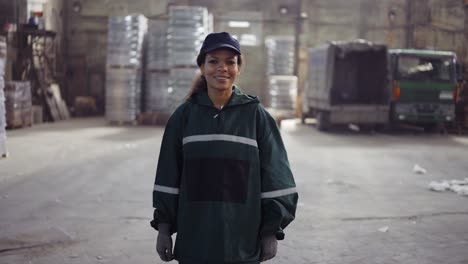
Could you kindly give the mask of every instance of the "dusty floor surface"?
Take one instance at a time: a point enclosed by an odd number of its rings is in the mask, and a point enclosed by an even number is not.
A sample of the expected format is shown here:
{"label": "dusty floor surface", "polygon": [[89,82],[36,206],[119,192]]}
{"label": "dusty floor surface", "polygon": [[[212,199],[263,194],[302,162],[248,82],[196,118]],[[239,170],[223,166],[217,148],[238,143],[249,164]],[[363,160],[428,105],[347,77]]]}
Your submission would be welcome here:
{"label": "dusty floor surface", "polygon": [[[468,138],[449,135],[429,134],[407,130],[379,133],[359,133],[343,130],[320,134],[312,125],[300,125],[287,120],[281,128],[300,195],[297,218],[286,231],[286,239],[280,242],[278,257],[266,263],[308,264],[379,263],[468,264],[468,198],[449,192],[438,193],[427,190],[430,180],[468,179]],[[9,158],[0,160],[0,263],[31,263],[52,264],[75,263],[162,263],[154,252],[156,234],[148,225],[152,212],[151,197],[156,163],[163,129],[155,127],[111,127],[102,119],[78,119],[60,123],[39,125],[32,128],[8,131]],[[412,168],[417,164],[427,170],[427,174],[415,174]]]}

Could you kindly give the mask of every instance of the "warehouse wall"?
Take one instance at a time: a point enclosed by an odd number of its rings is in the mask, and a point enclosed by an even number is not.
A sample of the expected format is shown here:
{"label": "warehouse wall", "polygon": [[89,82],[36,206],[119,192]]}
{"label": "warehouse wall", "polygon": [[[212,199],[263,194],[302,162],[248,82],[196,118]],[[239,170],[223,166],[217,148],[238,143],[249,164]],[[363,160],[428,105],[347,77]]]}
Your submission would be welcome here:
{"label": "warehouse wall", "polygon": [[[214,14],[215,31],[228,30],[237,31],[228,27],[226,22],[234,13],[245,12],[248,20],[263,24],[261,31],[262,38],[271,35],[294,35],[296,30],[300,31],[300,44],[301,50],[335,40],[346,40],[362,38],[381,43],[386,43],[392,48],[404,48],[408,47],[449,50],[456,51],[462,59],[467,60],[466,42],[464,34],[465,24],[465,16],[462,1],[458,0],[294,0],[287,1],[271,0],[266,4],[261,1],[251,0],[238,0],[234,1],[220,0],[164,0],[160,1],[148,0],[76,0],[83,6],[80,15],[72,11],[73,1],[67,1],[67,29],[69,69],[67,78],[72,89],[68,97],[70,102],[75,95],[103,94],[105,61],[107,40],[107,16],[114,14],[141,13],[149,17],[159,17],[166,13],[168,4],[207,6],[210,12]],[[238,83],[248,92],[264,97],[265,53],[263,43],[259,46],[245,47],[246,63]],[[288,9],[287,14],[281,15],[279,11],[281,6]],[[247,15],[256,12],[263,14],[257,18]],[[299,12],[304,12],[308,17],[299,19]],[[390,19],[389,13],[394,13],[394,20]]]}
{"label": "warehouse wall", "polygon": [[[265,20],[263,31],[263,35],[294,34],[294,13],[278,18],[279,0],[274,1],[268,5],[268,9],[258,1],[247,0],[231,1],[194,0],[190,1],[163,1],[141,0],[127,1],[117,0],[110,2],[102,1],[79,1],[82,5],[82,10],[80,14],[74,13],[72,9],[73,1],[68,1],[68,55],[70,67],[67,79],[71,90],[68,97],[70,103],[75,96],[88,94],[95,95],[104,92],[106,44],[107,46],[107,16],[113,14],[141,13],[148,17],[157,17],[166,13],[167,4],[208,6],[210,12],[214,14],[215,31],[221,31],[228,30],[235,33],[235,31],[227,27],[227,20],[231,13],[248,11],[265,13],[263,17],[250,19],[259,23]],[[244,47],[245,62],[238,84],[249,93],[264,97],[264,80],[265,58],[263,42],[259,46],[249,47]],[[295,7],[291,4],[290,9]]]}
{"label": "warehouse wall", "polygon": [[[309,0],[305,6],[309,15],[308,24],[308,37],[307,45],[312,46],[332,40],[363,38],[378,42],[386,43],[392,48],[404,48],[408,47],[415,48],[450,50],[455,51],[462,57],[466,58],[464,34],[464,25],[465,15],[462,1],[454,0],[381,0],[377,1],[367,0],[350,0],[346,1],[336,0]],[[395,13],[394,21],[389,18],[389,12]]]}

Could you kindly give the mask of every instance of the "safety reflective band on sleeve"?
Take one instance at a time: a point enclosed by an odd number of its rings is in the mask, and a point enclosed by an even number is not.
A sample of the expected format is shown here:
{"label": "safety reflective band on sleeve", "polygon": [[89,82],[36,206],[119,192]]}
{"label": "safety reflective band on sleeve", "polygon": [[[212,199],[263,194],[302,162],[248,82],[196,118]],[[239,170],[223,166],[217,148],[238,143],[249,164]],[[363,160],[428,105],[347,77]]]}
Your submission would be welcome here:
{"label": "safety reflective band on sleeve", "polygon": [[232,142],[245,144],[250,145],[256,147],[258,147],[257,141],[249,138],[231,135],[221,134],[208,134],[206,135],[196,135],[183,138],[183,144],[191,143],[192,142],[213,141],[228,141]]}
{"label": "safety reflective band on sleeve", "polygon": [[272,198],[284,196],[295,193],[297,192],[295,187],[291,188],[274,191],[268,192],[265,192],[261,193],[261,198]]}
{"label": "safety reflective band on sleeve", "polygon": [[164,186],[158,185],[154,185],[154,191],[157,191],[165,193],[174,194],[179,194],[179,188],[175,188]]}

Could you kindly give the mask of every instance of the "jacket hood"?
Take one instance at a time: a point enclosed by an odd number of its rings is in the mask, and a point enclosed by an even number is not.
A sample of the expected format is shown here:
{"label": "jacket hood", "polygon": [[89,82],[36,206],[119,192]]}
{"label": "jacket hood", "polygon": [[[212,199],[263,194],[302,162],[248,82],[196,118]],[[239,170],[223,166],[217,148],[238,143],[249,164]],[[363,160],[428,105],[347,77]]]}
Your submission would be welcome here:
{"label": "jacket hood", "polygon": [[[233,91],[230,99],[225,107],[254,103],[259,103],[259,101],[258,97],[254,96],[248,95],[242,92],[237,86],[233,86]],[[191,102],[196,104],[214,107],[214,106],[206,91],[202,91],[204,92],[199,92],[193,95],[189,100]]]}

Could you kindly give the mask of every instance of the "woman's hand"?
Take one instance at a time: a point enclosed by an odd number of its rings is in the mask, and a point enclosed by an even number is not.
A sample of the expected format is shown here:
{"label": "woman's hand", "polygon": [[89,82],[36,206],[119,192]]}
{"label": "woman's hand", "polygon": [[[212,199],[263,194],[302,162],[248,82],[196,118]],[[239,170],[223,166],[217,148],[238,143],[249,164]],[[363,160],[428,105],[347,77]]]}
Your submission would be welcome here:
{"label": "woman's hand", "polygon": [[277,252],[277,247],[278,243],[275,235],[270,235],[263,237],[261,240],[261,254],[260,258],[261,262],[263,262],[271,259],[275,257]]}
{"label": "woman's hand", "polygon": [[172,239],[170,233],[170,224],[165,223],[162,223],[158,224],[158,230],[159,230],[157,239],[156,250],[162,260],[166,262],[173,260],[174,258],[172,251]]}

